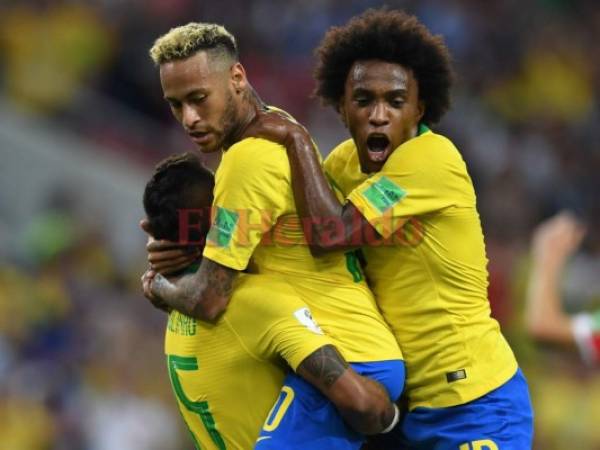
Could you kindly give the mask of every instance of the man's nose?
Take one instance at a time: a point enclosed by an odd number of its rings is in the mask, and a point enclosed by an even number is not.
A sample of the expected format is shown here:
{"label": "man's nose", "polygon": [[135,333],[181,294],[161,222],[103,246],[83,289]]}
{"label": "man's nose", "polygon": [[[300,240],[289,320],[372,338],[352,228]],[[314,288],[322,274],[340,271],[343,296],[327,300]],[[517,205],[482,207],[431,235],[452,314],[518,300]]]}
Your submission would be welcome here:
{"label": "man's nose", "polygon": [[383,126],[388,124],[389,122],[388,114],[386,106],[382,103],[376,103],[371,111],[369,118],[370,124],[374,126]]}
{"label": "man's nose", "polygon": [[182,111],[182,123],[186,129],[190,130],[194,128],[195,124],[200,121],[200,116],[197,110],[192,106],[187,104],[183,104]]}

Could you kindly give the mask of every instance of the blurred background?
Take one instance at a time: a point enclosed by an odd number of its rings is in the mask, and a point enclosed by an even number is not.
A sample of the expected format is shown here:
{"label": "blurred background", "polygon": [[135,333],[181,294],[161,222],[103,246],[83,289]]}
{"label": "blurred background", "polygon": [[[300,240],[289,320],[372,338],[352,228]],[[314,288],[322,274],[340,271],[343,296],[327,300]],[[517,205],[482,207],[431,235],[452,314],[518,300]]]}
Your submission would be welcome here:
{"label": "blurred background", "polygon": [[[147,54],[153,40],[171,27],[191,21],[221,22],[237,36],[242,59],[253,85],[267,102],[287,109],[310,128],[324,155],[347,135],[335,114],[311,98],[313,50],[326,30],[381,2],[362,0],[218,0],[0,0],[0,448],[14,450],[180,450],[193,448],[176,410],[165,367],[162,344],[165,316],[151,307],[140,294],[139,278],[145,267],[144,236],[139,229],[142,190],[154,164],[167,155],[193,149],[163,102],[157,72]],[[589,230],[561,275],[560,298],[565,315],[600,308],[600,179],[597,175],[600,168],[600,6],[596,0],[408,0],[386,2],[415,14],[435,32],[444,36],[453,54],[457,80],[453,95],[453,108],[436,130],[449,136],[463,153],[476,187],[488,250],[491,304],[529,379],[536,412],[536,449],[600,450],[600,370],[583,364],[576,350],[540,346],[527,330],[524,313],[531,263],[531,235],[538,223],[562,210],[570,210]]]}

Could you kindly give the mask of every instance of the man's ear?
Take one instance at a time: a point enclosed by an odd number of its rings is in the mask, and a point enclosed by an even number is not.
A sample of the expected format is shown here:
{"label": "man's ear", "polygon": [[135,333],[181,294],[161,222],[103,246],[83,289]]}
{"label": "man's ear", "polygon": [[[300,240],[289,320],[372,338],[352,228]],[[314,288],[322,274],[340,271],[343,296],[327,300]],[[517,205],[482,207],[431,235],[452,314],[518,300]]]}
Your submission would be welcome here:
{"label": "man's ear", "polygon": [[425,104],[423,100],[419,100],[418,105],[418,119],[417,123],[420,123],[424,115],[425,111]]}
{"label": "man's ear", "polygon": [[231,80],[234,89],[236,93],[239,93],[246,89],[248,84],[245,70],[241,63],[237,62],[230,67]]}

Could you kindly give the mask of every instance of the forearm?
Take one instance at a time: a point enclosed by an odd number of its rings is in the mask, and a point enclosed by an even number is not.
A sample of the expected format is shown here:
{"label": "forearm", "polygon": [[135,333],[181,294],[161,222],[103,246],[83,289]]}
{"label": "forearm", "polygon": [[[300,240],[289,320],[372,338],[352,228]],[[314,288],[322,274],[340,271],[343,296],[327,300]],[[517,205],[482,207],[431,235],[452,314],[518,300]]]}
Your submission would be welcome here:
{"label": "forearm", "polygon": [[344,213],[344,207],[338,200],[322,170],[321,164],[309,135],[300,132],[294,133],[287,144],[288,154],[292,175],[292,184],[297,210],[305,225],[305,233],[309,244],[314,253],[323,253],[331,251],[349,250],[358,246],[349,244],[355,241],[356,226],[360,219],[351,217]]}
{"label": "forearm", "polygon": [[202,287],[198,285],[193,275],[187,275],[181,278],[176,282],[172,282],[160,274],[157,274],[154,278],[152,288],[154,295],[161,299],[169,308],[189,316],[195,317],[193,313],[198,300],[194,293],[195,289],[201,289]]}
{"label": "forearm", "polygon": [[560,276],[564,265],[557,261],[542,259],[534,257],[533,265],[528,289],[526,310],[527,326],[533,337],[542,341],[571,346],[575,344],[570,317],[563,312],[560,294]]}
{"label": "forearm", "polygon": [[397,413],[384,388],[377,382],[365,377],[360,377],[362,383],[356,388],[364,390],[363,397],[368,401],[359,408],[353,407],[339,409],[340,413],[344,419],[352,428],[361,433],[369,435],[374,434],[378,434],[385,430],[388,431],[394,420]]}
{"label": "forearm", "polygon": [[342,218],[342,206],[336,197],[323,171],[315,148],[307,135],[298,132],[293,134],[288,149],[288,153],[292,174],[292,181],[297,208],[301,216],[317,221],[324,218]]}
{"label": "forearm", "polygon": [[186,275],[174,282],[171,282],[159,274],[156,275],[152,285],[152,293],[162,299],[168,306],[189,316],[202,320],[212,322],[226,309],[233,289],[233,282],[238,272],[207,259],[203,259],[198,271],[193,274]]}
{"label": "forearm", "polygon": [[317,350],[303,361],[297,369],[297,373],[321,391],[336,407],[340,414],[349,425],[358,432],[365,434],[376,434],[381,432],[391,425],[395,415],[395,410],[384,388],[377,382],[359,375],[350,367],[333,345],[327,345]]}

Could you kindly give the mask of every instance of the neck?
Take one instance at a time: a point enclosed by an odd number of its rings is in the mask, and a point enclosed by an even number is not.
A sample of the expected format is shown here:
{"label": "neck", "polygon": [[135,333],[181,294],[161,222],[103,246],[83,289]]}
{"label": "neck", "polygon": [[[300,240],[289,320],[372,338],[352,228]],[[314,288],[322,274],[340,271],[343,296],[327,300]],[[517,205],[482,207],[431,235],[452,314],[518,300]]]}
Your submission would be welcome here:
{"label": "neck", "polygon": [[224,143],[224,150],[227,150],[231,146],[240,140],[240,138],[245,130],[251,122],[255,119],[257,110],[265,110],[266,106],[252,86],[248,85],[248,88],[242,94],[242,105],[239,114],[239,120],[237,120],[235,125],[232,129],[229,138]]}

